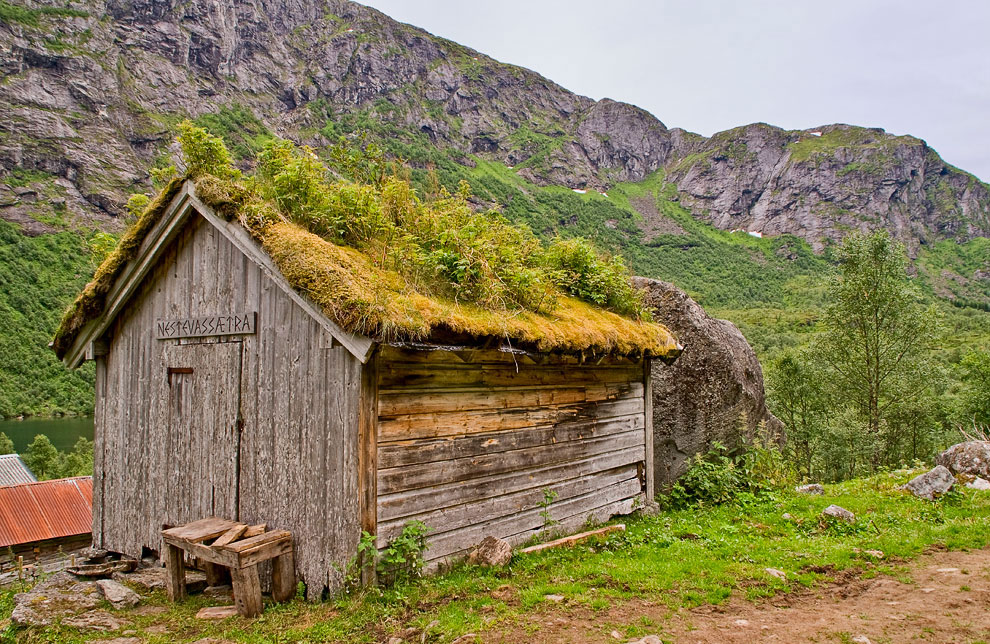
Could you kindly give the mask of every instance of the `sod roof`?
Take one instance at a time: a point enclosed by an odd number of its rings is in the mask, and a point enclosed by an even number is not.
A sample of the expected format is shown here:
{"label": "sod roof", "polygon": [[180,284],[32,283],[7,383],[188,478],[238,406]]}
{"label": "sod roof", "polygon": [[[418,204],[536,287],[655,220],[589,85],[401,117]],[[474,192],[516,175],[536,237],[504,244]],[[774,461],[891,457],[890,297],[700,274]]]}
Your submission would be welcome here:
{"label": "sod roof", "polygon": [[[344,330],[380,341],[404,341],[489,343],[506,341],[513,346],[542,352],[609,353],[675,358],[682,349],[667,328],[657,323],[626,318],[573,297],[561,295],[552,311],[489,310],[474,304],[460,303],[421,292],[399,273],[376,266],[374,261],[361,251],[326,240],[295,223],[283,220],[264,225],[252,225],[252,214],[260,208],[256,198],[249,206],[237,199],[237,187],[207,176],[193,180],[197,196],[224,218],[241,223],[266,252],[292,287],[313,302],[326,316]],[[136,258],[141,246],[188,178],[172,179],[123,237],[64,315],[51,345],[59,357],[64,359],[87,324],[104,315],[107,296],[129,262]]]}

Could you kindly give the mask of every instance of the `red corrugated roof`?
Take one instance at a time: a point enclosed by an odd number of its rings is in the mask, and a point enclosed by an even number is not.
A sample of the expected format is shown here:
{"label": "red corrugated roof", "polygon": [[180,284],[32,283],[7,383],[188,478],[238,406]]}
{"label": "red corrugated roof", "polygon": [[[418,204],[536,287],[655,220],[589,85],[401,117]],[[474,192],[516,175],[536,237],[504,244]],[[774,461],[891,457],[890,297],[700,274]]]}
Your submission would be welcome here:
{"label": "red corrugated roof", "polygon": [[92,477],[77,477],[0,487],[0,547],[89,533],[92,525]]}

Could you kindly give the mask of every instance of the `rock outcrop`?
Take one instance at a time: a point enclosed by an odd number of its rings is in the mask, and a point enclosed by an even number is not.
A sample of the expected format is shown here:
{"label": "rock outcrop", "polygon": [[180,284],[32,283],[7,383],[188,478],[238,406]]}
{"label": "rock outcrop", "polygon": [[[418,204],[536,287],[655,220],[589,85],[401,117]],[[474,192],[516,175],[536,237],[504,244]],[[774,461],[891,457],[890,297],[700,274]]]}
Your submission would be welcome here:
{"label": "rock outcrop", "polygon": [[956,444],[950,447],[936,457],[936,464],[943,466],[955,474],[966,474],[990,479],[990,441],[974,440]]}
{"label": "rock outcrop", "polygon": [[766,409],[762,368],[752,348],[738,329],[730,322],[713,318],[684,292],[670,283],[644,278],[634,278],[635,285],[646,290],[645,302],[656,318],[670,328],[685,350],[671,366],[655,360],[652,372],[654,467],[658,491],[665,491],[688,468],[690,459],[708,449],[714,440],[731,447],[742,438],[756,436],[761,422],[770,440],[782,439],[782,423]]}

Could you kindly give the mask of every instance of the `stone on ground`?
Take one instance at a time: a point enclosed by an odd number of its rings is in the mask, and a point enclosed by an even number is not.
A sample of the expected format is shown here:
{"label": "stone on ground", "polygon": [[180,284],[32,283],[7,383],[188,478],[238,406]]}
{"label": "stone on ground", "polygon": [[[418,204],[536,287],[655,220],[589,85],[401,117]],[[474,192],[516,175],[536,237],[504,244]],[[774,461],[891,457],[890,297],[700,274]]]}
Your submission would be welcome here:
{"label": "stone on ground", "polygon": [[936,464],[947,468],[954,474],[968,474],[990,479],[990,441],[981,441],[977,440],[959,443],[950,447],[935,458]]}
{"label": "stone on ground", "polygon": [[828,506],[822,511],[822,515],[838,519],[850,523],[854,523],[856,519],[854,513],[840,506],[832,504]]}
{"label": "stone on ground", "polygon": [[916,477],[900,488],[909,491],[919,498],[923,498],[929,500],[933,500],[938,496],[945,494],[955,483],[955,479],[951,471],[943,465],[939,465],[930,471]]}
{"label": "stone on ground", "polygon": [[512,550],[510,544],[505,540],[492,536],[487,536],[469,556],[469,563],[473,564],[491,566],[503,566],[509,563],[512,557]]}
{"label": "stone on ground", "polygon": [[137,593],[118,582],[108,579],[105,579],[94,582],[100,590],[103,596],[113,607],[118,609],[136,606],[141,599]]}
{"label": "stone on ground", "polygon": [[786,580],[787,576],[786,572],[778,569],[767,567],[769,568],[765,568],[765,572],[770,575],[777,578],[782,580]]}
{"label": "stone on ground", "polygon": [[802,485],[796,487],[795,491],[802,494],[817,495],[824,495],[824,489],[822,485],[817,483],[810,484]]}
{"label": "stone on ground", "polygon": [[663,644],[663,642],[659,636],[655,635],[649,635],[637,640],[632,640],[626,644]]}
{"label": "stone on ground", "polygon": [[15,624],[45,626],[51,625],[56,620],[94,609],[99,605],[100,596],[93,582],[79,581],[69,573],[59,572],[49,577],[36,585],[30,591],[15,595],[15,606],[10,617]]}
{"label": "stone on ground", "polygon": [[103,610],[95,610],[66,618],[61,622],[65,625],[70,626],[81,630],[102,632],[118,630],[128,622],[126,622]]}
{"label": "stone on ground", "polygon": [[977,477],[972,480],[966,483],[966,487],[971,489],[978,490],[990,490],[990,482],[985,479],[980,477]]}
{"label": "stone on ground", "polygon": [[211,620],[217,620],[237,616],[237,610],[236,606],[231,605],[229,606],[221,606],[205,607],[199,610],[196,615],[196,619]]}

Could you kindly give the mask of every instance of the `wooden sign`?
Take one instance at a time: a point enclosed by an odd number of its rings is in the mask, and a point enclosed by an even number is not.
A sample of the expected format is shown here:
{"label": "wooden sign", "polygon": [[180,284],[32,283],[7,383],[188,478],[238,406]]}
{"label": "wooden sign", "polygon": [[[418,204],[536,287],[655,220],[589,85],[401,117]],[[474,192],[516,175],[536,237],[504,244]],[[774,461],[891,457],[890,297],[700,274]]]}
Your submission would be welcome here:
{"label": "wooden sign", "polygon": [[217,315],[174,320],[156,319],[156,336],[158,340],[183,338],[250,334],[254,334],[256,329],[257,312],[228,315]]}

